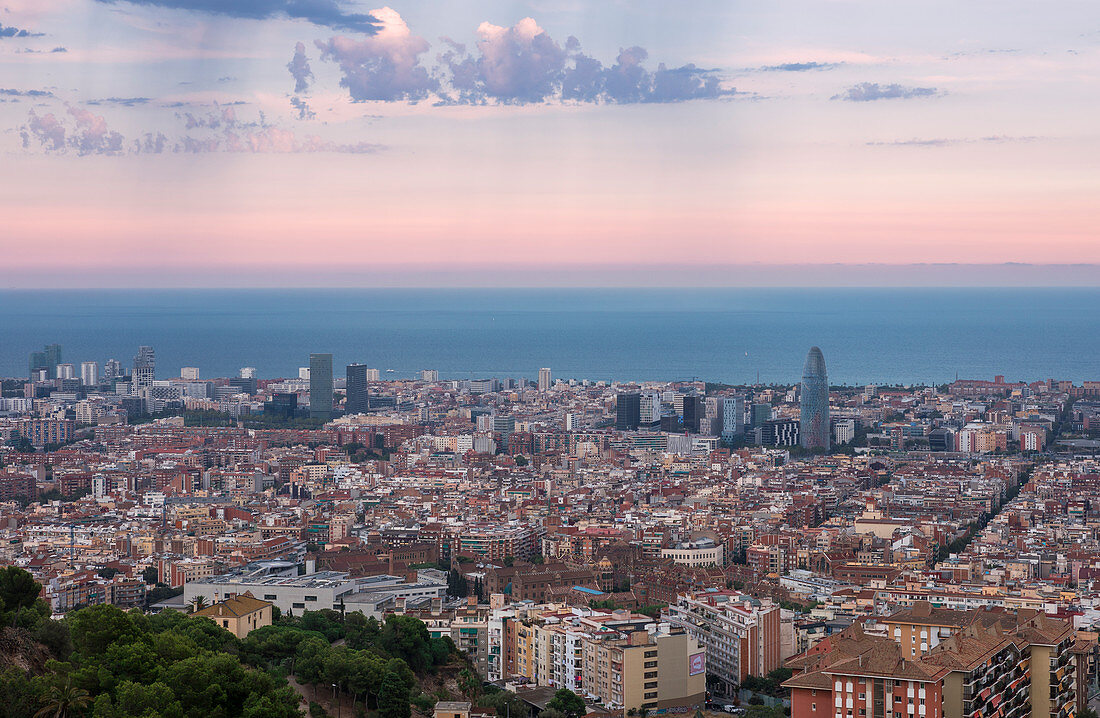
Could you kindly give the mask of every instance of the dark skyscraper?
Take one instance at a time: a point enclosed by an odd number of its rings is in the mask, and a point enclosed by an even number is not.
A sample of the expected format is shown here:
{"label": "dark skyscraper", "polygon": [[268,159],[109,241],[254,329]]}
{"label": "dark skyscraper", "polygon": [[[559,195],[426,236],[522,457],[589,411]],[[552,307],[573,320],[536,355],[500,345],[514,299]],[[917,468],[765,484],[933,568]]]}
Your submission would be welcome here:
{"label": "dark skyscraper", "polygon": [[47,371],[47,378],[52,379],[57,378],[57,365],[61,363],[61,345],[57,344],[51,344],[45,346],[43,351],[31,353],[29,360],[29,376],[33,377],[36,371],[44,369]]}
{"label": "dark skyscraper", "polygon": [[369,407],[368,382],[367,378],[368,368],[365,364],[354,364],[346,366],[346,414],[357,414],[366,413]]}
{"label": "dark skyscraper", "polygon": [[683,431],[693,433],[698,431],[699,421],[704,412],[703,397],[692,395],[684,396],[683,403]]}
{"label": "dark skyscraper", "polygon": [[616,401],[616,429],[622,431],[636,430],[639,426],[640,418],[640,394],[636,393],[618,393]]}
{"label": "dark skyscraper", "polygon": [[310,418],[332,419],[333,409],[333,359],[332,354],[310,354]]}
{"label": "dark skyscraper", "polygon": [[805,448],[830,448],[829,389],[825,362],[821,350],[814,345],[807,355],[802,378],[800,405],[801,412],[800,421],[800,443]]}

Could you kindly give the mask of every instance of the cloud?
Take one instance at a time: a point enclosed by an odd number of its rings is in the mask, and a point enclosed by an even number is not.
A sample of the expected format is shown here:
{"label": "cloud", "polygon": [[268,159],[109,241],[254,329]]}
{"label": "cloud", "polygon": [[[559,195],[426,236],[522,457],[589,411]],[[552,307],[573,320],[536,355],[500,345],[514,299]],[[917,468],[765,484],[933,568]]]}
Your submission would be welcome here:
{"label": "cloud", "polygon": [[290,100],[291,105],[298,110],[298,120],[308,120],[316,118],[316,114],[305,101],[294,95]]}
{"label": "cloud", "polygon": [[652,72],[644,67],[649,52],[638,46],[621,49],[613,66],[606,67],[597,59],[583,53],[578,40],[570,35],[563,48],[531,18],[525,18],[509,29],[483,22],[478,29],[478,57],[469,56],[464,46],[444,38],[449,49],[438,58],[455,94],[447,100],[454,103],[482,103],[491,100],[506,104],[554,101],[628,103],[664,103],[732,95],[735,91],[722,89],[715,73],[689,64],[671,69],[662,63]]}
{"label": "cloud", "polygon": [[24,148],[29,148],[32,138],[38,140],[39,145],[48,151],[61,152],[71,150],[82,156],[96,154],[114,155],[123,153],[123,138],[121,134],[108,128],[105,118],[89,111],[66,104],[67,112],[72,118],[71,124],[67,127],[64,120],[51,112],[40,115],[31,110],[28,116],[28,122],[20,131]]}
{"label": "cloud", "polygon": [[256,120],[240,120],[232,107],[220,107],[206,115],[197,117],[189,113],[178,118],[185,123],[186,133],[173,139],[160,130],[144,132],[130,140],[108,126],[105,118],[83,109],[66,104],[67,115],[29,111],[27,123],[19,130],[24,149],[30,149],[33,143],[50,154],[103,155],[123,155],[177,153],[199,154],[204,153],[374,153],[385,148],[381,145],[367,142],[341,143],[325,140],[315,135],[303,135],[266,123],[262,112]]}
{"label": "cloud", "polygon": [[54,96],[52,92],[43,90],[20,90],[9,88],[0,88],[0,96],[15,97],[43,98],[52,97]]}
{"label": "cloud", "polygon": [[127,98],[112,97],[100,99],[89,100],[84,103],[91,106],[110,105],[119,105],[129,107],[146,104],[151,101],[148,97],[133,97]]}
{"label": "cloud", "polygon": [[757,68],[759,71],[774,72],[801,72],[815,70],[823,70],[832,69],[837,67],[842,63],[830,62],[799,62],[785,63]]}
{"label": "cloud", "polygon": [[44,35],[44,33],[33,33],[25,29],[22,29],[11,26],[5,26],[0,23],[0,39],[17,38],[40,37]]}
{"label": "cloud", "polygon": [[902,140],[882,141],[871,141],[864,144],[870,146],[917,147],[941,147],[965,144],[999,144],[1019,142],[1032,142],[1043,138],[1036,136],[1024,136],[990,135],[992,136],[953,138],[932,138],[928,139],[916,138]]}
{"label": "cloud", "polygon": [[300,93],[307,91],[309,86],[309,82],[314,76],[312,72],[307,58],[305,54],[305,45],[301,42],[296,42],[295,51],[291,61],[287,64],[287,69],[295,80],[295,84],[294,93]]}
{"label": "cloud", "polygon": [[922,87],[913,87],[896,84],[881,85],[877,83],[864,82],[849,88],[840,94],[835,95],[830,99],[860,102],[872,101],[886,99],[904,99],[934,96],[938,94],[936,88]]}
{"label": "cloud", "polygon": [[190,11],[238,18],[255,19],[285,18],[305,20],[313,24],[338,30],[367,34],[374,34],[379,28],[377,19],[369,14],[348,12],[342,9],[343,3],[336,0],[95,0],[100,3],[115,4],[122,2],[133,5]]}
{"label": "cloud", "polygon": [[337,62],[343,74],[340,85],[348,89],[353,101],[395,101],[400,100],[417,101],[438,90],[439,84],[420,63],[420,55],[428,51],[430,44],[422,38],[412,35],[407,24],[395,10],[386,7],[370,11],[381,25],[373,36],[359,40],[337,35],[326,42],[318,40],[315,44],[321,51],[322,60]]}

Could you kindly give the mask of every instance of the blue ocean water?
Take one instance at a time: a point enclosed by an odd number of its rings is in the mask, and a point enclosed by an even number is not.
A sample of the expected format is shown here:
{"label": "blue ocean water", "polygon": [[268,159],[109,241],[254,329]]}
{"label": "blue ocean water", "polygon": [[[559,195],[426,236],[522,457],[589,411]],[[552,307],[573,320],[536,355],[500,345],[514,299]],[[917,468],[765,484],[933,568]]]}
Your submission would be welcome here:
{"label": "blue ocean water", "polygon": [[754,288],[748,289],[526,289],[151,290],[0,291],[0,376],[26,376],[28,354],[48,343],[62,343],[64,362],[117,358],[129,367],[139,344],[155,346],[159,379],[178,376],[180,366],[199,366],[203,377],[233,376],[241,366],[256,366],[261,378],[295,376],[312,352],[333,352],[338,377],[346,363],[361,362],[401,378],[425,368],[438,369],[442,378],[535,377],[540,366],[551,366],[555,377],[601,380],[666,380],[698,378],[729,383],[798,382],[808,347],[818,344],[824,352],[831,384],[941,382],[960,377],[985,378],[1002,373],[1010,379],[1100,379],[1100,289],[943,289],[802,289]]}

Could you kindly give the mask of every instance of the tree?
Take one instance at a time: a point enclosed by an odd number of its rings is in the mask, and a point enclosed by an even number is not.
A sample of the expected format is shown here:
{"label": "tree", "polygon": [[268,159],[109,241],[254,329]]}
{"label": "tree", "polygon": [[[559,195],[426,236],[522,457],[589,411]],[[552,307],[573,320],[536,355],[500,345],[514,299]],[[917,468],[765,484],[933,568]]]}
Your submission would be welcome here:
{"label": "tree", "polygon": [[207,600],[205,596],[200,594],[192,598],[191,603],[193,607],[193,612],[201,611],[207,607]]}
{"label": "tree", "polygon": [[383,679],[379,690],[378,703],[378,712],[379,718],[410,718],[411,714],[410,699],[410,693],[406,684],[397,673],[388,670]]}
{"label": "tree", "polygon": [[430,635],[425,624],[414,617],[402,615],[392,615],[386,618],[381,632],[380,641],[381,647],[395,657],[404,660],[412,670],[419,673],[433,665],[430,643]]}
{"label": "tree", "polygon": [[22,611],[34,605],[40,594],[42,587],[29,572],[14,566],[6,566],[0,570],[0,618],[5,623],[15,626],[19,620]]}
{"label": "tree", "polygon": [[146,584],[152,585],[157,583],[159,578],[159,572],[155,566],[150,566],[142,571],[142,578]]}
{"label": "tree", "polygon": [[97,571],[97,575],[103,578],[108,579],[112,578],[120,572],[120,570],[116,568],[108,566],[105,566]]}
{"label": "tree", "polygon": [[35,718],[65,718],[82,712],[92,701],[88,691],[74,686],[67,680],[64,685],[53,685],[47,692],[45,698],[45,705],[35,714]]}
{"label": "tree", "polygon": [[458,675],[457,681],[458,687],[464,697],[471,701],[476,703],[482,692],[482,680],[476,673],[468,668],[464,668]]}
{"label": "tree", "polygon": [[580,718],[586,713],[586,706],[584,700],[568,689],[562,688],[557,691],[554,696],[547,704],[548,709],[556,710],[562,713],[568,718]]}

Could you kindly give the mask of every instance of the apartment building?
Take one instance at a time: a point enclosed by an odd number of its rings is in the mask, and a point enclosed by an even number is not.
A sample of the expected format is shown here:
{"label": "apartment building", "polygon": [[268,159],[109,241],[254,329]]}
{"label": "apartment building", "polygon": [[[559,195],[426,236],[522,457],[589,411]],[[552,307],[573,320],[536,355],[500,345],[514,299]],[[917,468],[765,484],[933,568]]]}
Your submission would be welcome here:
{"label": "apartment building", "polygon": [[1074,718],[1078,709],[1077,662],[1083,654],[1073,651],[1076,632],[1071,623],[1033,611],[980,610],[944,613],[919,605],[915,613],[908,609],[885,620],[888,636],[866,635],[858,623],[786,662],[797,674],[784,684],[792,690],[792,718],[907,718],[1026,718]]}
{"label": "apartment building", "polygon": [[663,619],[676,626],[682,627],[704,646],[707,655],[708,673],[721,684],[723,694],[734,695],[740,683],[749,675],[763,676],[781,665],[781,608],[769,599],[755,599],[735,592],[712,589],[691,594],[682,594],[664,610]]}

